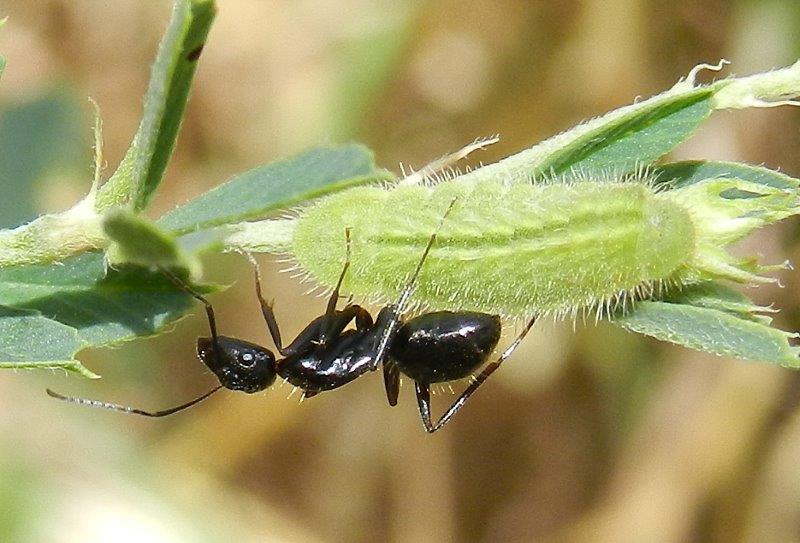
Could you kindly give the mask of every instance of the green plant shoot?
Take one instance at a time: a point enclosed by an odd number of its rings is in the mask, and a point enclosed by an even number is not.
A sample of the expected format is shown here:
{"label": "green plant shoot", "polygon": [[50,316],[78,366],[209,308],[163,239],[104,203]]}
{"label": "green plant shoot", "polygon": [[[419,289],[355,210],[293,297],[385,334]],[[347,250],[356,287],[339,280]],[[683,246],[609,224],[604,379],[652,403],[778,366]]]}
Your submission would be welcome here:
{"label": "green plant shoot", "polygon": [[[761,227],[798,213],[799,180],[764,168],[712,161],[659,164],[660,160],[718,110],[793,105],[800,94],[800,62],[786,68],[697,86],[694,78],[701,69],[719,70],[724,65],[700,65],[666,92],[595,118],[502,160],[462,174],[441,174],[450,164],[491,141],[479,141],[403,180],[376,166],[371,151],[359,145],[327,146],[254,168],[152,221],[142,216],[156,194],[176,141],[197,66],[216,12],[214,0],[175,0],[171,19],[153,66],[141,123],[123,160],[105,184],[102,179],[102,138],[99,117],[95,129],[95,173],[85,198],[64,212],[48,214],[0,234],[0,368],[61,368],[92,376],[75,358],[76,351],[155,333],[188,311],[195,300],[158,274],[156,267],[169,267],[191,277],[201,277],[201,250],[288,253],[300,271],[320,289],[331,288],[345,261],[345,228],[352,233],[352,262],[343,290],[369,300],[391,302],[397,296],[451,201],[455,207],[442,226],[411,301],[435,309],[471,309],[516,317],[597,315],[633,331],[708,352],[796,367],[800,365],[791,334],[772,328],[764,310],[722,284],[724,280],[750,284],[774,280],[767,274],[781,267],[733,257],[729,246]],[[273,213],[296,209],[284,219],[269,218]]]}

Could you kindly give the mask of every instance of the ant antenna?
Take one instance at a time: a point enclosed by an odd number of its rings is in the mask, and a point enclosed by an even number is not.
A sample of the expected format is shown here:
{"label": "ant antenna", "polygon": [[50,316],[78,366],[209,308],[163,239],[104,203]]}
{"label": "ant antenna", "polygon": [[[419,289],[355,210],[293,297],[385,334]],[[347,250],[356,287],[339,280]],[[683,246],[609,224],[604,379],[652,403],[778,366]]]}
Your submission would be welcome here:
{"label": "ant antenna", "polygon": [[414,272],[408,281],[396,305],[398,314],[403,313],[406,304],[414,289],[418,276],[444,222],[454,206],[458,198],[454,197],[451,201],[446,210],[440,219],[436,229],[429,239],[421,258],[418,262]]}
{"label": "ant antenna", "polygon": [[204,400],[222,388],[221,384],[202,395],[184,404],[164,410],[152,412],[146,411],[136,408],[89,399],[67,396],[59,394],[48,388],[46,392],[50,397],[72,403],[123,412],[122,413],[139,415],[149,417],[161,417],[173,414],[188,408]]}
{"label": "ant antenna", "polygon": [[383,361],[390,339],[394,336],[395,332],[399,325],[399,317],[405,312],[405,308],[410,297],[414,290],[416,281],[424,263],[430,251],[445,220],[450,213],[459,197],[454,197],[450,202],[447,208],[441,218],[435,230],[429,239],[421,258],[418,262],[414,272],[410,277],[395,306],[394,307],[393,316],[382,336],[377,348],[375,360],[373,363],[373,369],[376,369],[378,364]]}

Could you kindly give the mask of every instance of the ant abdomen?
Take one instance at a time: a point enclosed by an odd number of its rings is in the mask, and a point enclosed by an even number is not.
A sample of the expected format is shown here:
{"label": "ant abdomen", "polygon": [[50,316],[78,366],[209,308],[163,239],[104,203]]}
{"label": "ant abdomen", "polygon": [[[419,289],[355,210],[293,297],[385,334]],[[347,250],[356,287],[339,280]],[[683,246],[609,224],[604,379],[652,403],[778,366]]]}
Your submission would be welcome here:
{"label": "ant abdomen", "polygon": [[463,311],[459,312],[441,311],[421,315],[407,321],[399,329],[390,349],[390,355],[401,372],[417,382],[434,383],[456,380],[469,376],[484,363],[496,346],[500,338],[501,324],[499,316],[484,313]]}

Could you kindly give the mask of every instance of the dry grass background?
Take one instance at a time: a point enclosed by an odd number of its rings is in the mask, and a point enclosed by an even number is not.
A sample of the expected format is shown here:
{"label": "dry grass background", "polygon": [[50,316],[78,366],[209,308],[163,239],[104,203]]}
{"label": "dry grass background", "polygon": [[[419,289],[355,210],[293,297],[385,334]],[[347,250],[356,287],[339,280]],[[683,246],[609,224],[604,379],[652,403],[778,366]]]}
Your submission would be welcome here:
{"label": "dry grass background", "polygon": [[[378,374],[299,405],[286,387],[251,397],[227,393],[177,417],[154,422],[76,408],[46,399],[43,386],[150,407],[170,406],[206,389],[213,380],[194,358],[194,339],[206,326],[199,311],[168,335],[82,354],[87,366],[106,377],[98,383],[42,373],[5,373],[0,384],[0,538],[4,541],[367,541],[800,542],[800,373],[718,358],[632,336],[613,327],[542,323],[508,363],[446,430],[429,437],[421,429],[412,392],[405,386],[398,409],[386,406]],[[594,0],[552,2],[445,0],[435,2],[375,0],[220,0],[219,15],[204,52],[178,147],[152,211],[156,215],[246,169],[323,142],[362,141],[375,150],[379,164],[395,169],[398,162],[418,166],[481,135],[501,134],[503,140],[479,157],[490,163],[589,117],[667,88],[698,62],[729,58],[735,73],[743,74],[791,64],[800,54],[800,18],[794,1]],[[109,168],[118,163],[137,125],[150,63],[170,10],[167,1],[4,0],[0,13],[11,17],[0,35],[0,50],[9,58],[0,89],[0,113],[58,93],[77,112],[72,155],[5,198],[29,198],[40,211],[64,208],[84,194],[89,182],[90,95],[102,106]],[[672,158],[709,158],[761,163],[800,177],[800,111],[784,109],[719,113]],[[207,257],[207,279],[236,284],[213,299],[224,332],[264,343],[267,338],[242,257]],[[267,281],[287,336],[320,312],[325,302],[308,296],[273,264]],[[781,328],[800,330],[800,273],[783,273],[784,290],[766,286],[749,293],[761,303],[777,303]],[[796,220],[752,238],[744,247],[776,262],[787,256],[800,263]]]}

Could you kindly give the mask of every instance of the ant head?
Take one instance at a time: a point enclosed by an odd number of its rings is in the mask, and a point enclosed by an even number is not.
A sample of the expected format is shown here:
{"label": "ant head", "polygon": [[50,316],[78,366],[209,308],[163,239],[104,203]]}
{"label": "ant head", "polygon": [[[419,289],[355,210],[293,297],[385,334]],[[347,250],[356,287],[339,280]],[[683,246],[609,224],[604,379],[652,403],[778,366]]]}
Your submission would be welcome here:
{"label": "ant head", "polygon": [[232,390],[239,390],[249,393],[257,392],[269,387],[276,379],[276,358],[272,352],[260,346],[239,339],[222,336],[218,336],[216,346],[212,338],[198,338],[197,345],[197,356],[217,377],[221,385]]}

